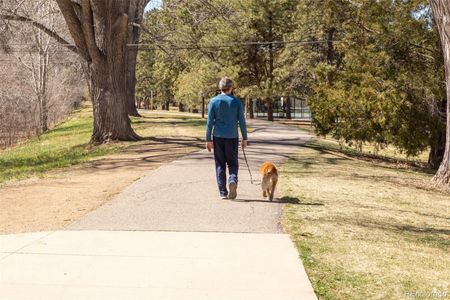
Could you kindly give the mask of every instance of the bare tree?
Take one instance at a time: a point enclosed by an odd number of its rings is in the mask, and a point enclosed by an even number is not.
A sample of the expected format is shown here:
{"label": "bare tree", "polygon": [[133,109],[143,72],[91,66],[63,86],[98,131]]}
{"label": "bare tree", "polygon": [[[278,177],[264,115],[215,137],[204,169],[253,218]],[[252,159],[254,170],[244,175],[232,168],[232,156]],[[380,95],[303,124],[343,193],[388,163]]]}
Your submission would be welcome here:
{"label": "bare tree", "polygon": [[[12,145],[23,139],[40,134],[62,119],[81,101],[82,95],[83,80],[80,80],[81,74],[80,66],[75,54],[60,46],[58,42],[35,26],[24,26],[12,18],[1,18],[0,23],[0,35],[3,44],[0,50],[0,76],[2,80],[0,87],[0,115],[6,116],[0,119],[0,146],[4,147]],[[0,13],[18,16],[25,20],[39,20],[39,26],[44,26],[48,30],[55,31],[64,29],[64,21],[55,2],[50,0],[30,1],[23,1],[12,0],[3,2]]]}
{"label": "bare tree", "polygon": [[[450,99],[450,0],[429,0],[433,11],[434,20],[437,26],[439,33],[443,52],[445,68],[446,87],[447,99]],[[446,109],[447,113],[446,137],[444,158],[438,170],[433,179],[437,184],[450,184],[450,101],[447,101],[447,105]]]}
{"label": "bare tree", "polygon": [[144,0],[135,1],[129,0],[56,0],[73,40],[74,46],[55,31],[37,21],[15,14],[0,14],[3,19],[27,22],[51,36],[61,44],[79,54],[85,63],[94,114],[94,127],[91,141],[95,143],[101,143],[111,140],[135,140],[139,139],[131,127],[127,106],[127,71],[130,61],[135,64],[128,54],[129,28],[133,23],[128,14],[133,11],[137,13],[144,8],[148,1]]}
{"label": "bare tree", "polygon": [[[38,135],[47,131],[49,127],[49,120],[48,116],[49,110],[49,93],[48,88],[49,76],[49,72],[51,68],[51,62],[50,58],[53,52],[58,50],[51,37],[45,34],[40,30],[34,27],[26,28],[16,29],[16,36],[21,35],[21,41],[26,41],[31,39],[32,43],[21,48],[22,52],[16,54],[17,59],[24,65],[29,72],[30,76],[30,81],[33,87],[38,110],[38,123],[36,127]],[[56,24],[56,18],[55,16],[58,12],[53,2],[47,1],[41,2],[29,2],[20,9],[30,18],[39,20],[51,30],[55,30]]]}

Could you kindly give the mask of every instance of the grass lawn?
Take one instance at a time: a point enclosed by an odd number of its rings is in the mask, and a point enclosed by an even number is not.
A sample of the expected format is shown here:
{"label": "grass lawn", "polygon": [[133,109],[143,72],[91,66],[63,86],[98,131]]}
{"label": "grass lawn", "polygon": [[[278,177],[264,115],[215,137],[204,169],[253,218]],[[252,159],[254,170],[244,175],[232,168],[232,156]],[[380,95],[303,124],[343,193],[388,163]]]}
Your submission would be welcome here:
{"label": "grass lawn", "polygon": [[132,118],[133,123],[133,127],[140,136],[145,137],[156,137],[181,136],[197,138],[204,138],[206,122],[206,119],[202,119],[200,114],[183,113],[160,111],[145,112],[141,111],[143,118]]}
{"label": "grass lawn", "polygon": [[441,295],[440,299],[450,298],[450,192],[433,190],[430,181],[432,175],[420,169],[402,168],[395,164],[364,160],[342,154],[334,142],[316,138],[300,150],[297,155],[282,167],[280,193],[288,204],[284,208],[283,224],[294,240],[316,293],[320,299],[439,299],[435,295]]}
{"label": "grass lawn", "polygon": [[[375,149],[374,145],[368,143],[364,144],[360,150],[355,147],[351,147],[347,145],[343,144],[339,144],[339,142],[332,138],[328,136],[329,147],[335,149],[348,155],[352,155],[359,156],[364,155],[368,158],[373,157],[378,159],[385,160],[396,161],[396,163],[415,165],[426,166],[428,159],[428,151],[425,151],[414,157],[409,157],[404,153],[395,147],[393,146],[388,146],[384,148],[380,149]],[[288,125],[296,127],[313,135],[317,135],[313,125],[303,123],[287,122]]]}
{"label": "grass lawn", "polygon": [[[39,138],[34,138],[11,149],[0,151],[0,183],[11,180],[27,178],[34,175],[42,174],[50,170],[77,164],[87,161],[93,158],[117,152],[134,143],[126,142],[111,143],[99,146],[92,146],[88,144],[92,131],[92,109],[87,106],[75,112],[65,121]],[[137,133],[143,137],[178,136],[198,138],[199,139],[203,137],[205,121],[197,115],[160,112],[143,112],[143,118],[132,118],[133,126]]]}

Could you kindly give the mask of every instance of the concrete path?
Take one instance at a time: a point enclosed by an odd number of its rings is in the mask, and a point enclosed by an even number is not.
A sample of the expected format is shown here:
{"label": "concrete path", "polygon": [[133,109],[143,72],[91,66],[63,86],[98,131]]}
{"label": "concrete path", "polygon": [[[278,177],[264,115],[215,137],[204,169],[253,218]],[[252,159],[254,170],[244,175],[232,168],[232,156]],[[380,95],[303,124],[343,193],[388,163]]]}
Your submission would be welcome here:
{"label": "concrete path", "polygon": [[[282,203],[276,201],[271,203],[261,198],[260,185],[251,185],[245,162],[241,160],[240,178],[237,201],[220,200],[215,182],[213,156],[204,150],[154,170],[127,188],[112,201],[87,215],[64,231],[0,236],[0,299],[303,299],[316,299],[308,279],[289,236],[283,233],[279,221]],[[252,124],[254,131],[249,137],[251,146],[246,151],[254,178],[259,180],[257,170],[260,164],[267,160],[280,164],[309,137],[296,129],[255,120]]]}
{"label": "concrete path", "polygon": [[[157,169],[128,187],[115,199],[69,227],[73,230],[93,229],[100,230],[150,230],[236,232],[269,233],[278,233],[282,232],[279,222],[281,210],[281,202],[267,202],[261,195],[261,186],[250,184],[250,177],[240,149],[240,166],[238,190],[238,196],[236,201],[220,200],[216,183],[213,155],[205,150],[187,156]],[[265,161],[271,161],[280,164],[306,140],[308,136],[293,128],[285,126],[275,126],[263,121],[254,121],[251,126],[254,131],[249,135],[250,145],[246,152],[253,178],[259,182],[258,168]]]}

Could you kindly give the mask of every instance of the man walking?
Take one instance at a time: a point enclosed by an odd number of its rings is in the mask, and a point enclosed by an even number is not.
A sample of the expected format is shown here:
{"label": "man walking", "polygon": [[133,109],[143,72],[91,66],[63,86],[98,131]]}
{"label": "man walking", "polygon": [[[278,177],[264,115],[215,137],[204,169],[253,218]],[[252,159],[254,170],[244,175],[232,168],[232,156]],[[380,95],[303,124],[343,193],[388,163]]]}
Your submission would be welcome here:
{"label": "man walking", "polygon": [[[242,148],[247,147],[247,132],[242,102],[232,94],[234,88],[232,80],[227,77],[223,77],[219,83],[219,88],[222,93],[211,99],[208,109],[208,116],[206,132],[206,147],[210,153],[214,147],[214,155],[215,161],[217,182],[221,199],[235,199],[237,195],[238,171],[239,166],[238,159],[238,150],[239,138],[237,125],[239,124],[242,137]],[[228,182],[228,188],[227,190],[226,168],[227,164],[229,173]]]}

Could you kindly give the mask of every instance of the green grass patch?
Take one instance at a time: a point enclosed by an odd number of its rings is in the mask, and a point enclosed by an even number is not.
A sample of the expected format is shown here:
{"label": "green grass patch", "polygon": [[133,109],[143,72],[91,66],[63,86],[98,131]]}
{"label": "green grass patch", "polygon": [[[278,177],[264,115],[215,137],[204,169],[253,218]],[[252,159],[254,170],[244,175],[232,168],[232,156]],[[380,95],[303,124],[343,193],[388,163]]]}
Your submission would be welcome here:
{"label": "green grass patch", "polygon": [[435,190],[430,182],[432,175],[418,168],[402,167],[384,162],[357,159],[341,152],[333,141],[315,140],[306,146],[281,169],[280,191],[285,202],[283,224],[294,240],[316,293],[320,299],[409,299],[411,294],[430,295],[434,291],[449,292],[450,264],[450,203],[448,193]]}
{"label": "green grass patch", "polygon": [[321,146],[326,148],[329,150],[340,152],[350,156],[362,159],[366,159],[389,162],[388,163],[406,166],[411,166],[421,168],[426,168],[428,160],[428,153],[425,151],[414,157],[410,157],[392,145],[386,146],[382,149],[378,149],[373,145],[367,143],[362,145],[361,150],[350,146],[344,143],[340,143],[334,139],[328,137],[327,139],[323,138],[319,138]]}
{"label": "green grass patch", "polygon": [[[28,141],[13,148],[0,152],[0,183],[12,180],[22,179],[36,175],[41,175],[50,170],[78,164],[97,157],[120,151],[129,146],[132,142],[111,143],[97,146],[90,145],[89,141],[92,133],[92,110],[88,105],[71,114],[67,120],[38,138],[33,138]],[[144,137],[175,136],[202,138],[206,121],[195,115],[171,113],[144,112],[142,118],[132,118],[133,127],[140,136]]]}
{"label": "green grass patch", "polygon": [[0,152],[0,183],[14,179],[22,179],[34,175],[38,175],[52,169],[64,167],[80,163],[88,160],[94,157],[108,154],[114,152],[118,149],[117,145],[103,145],[96,147],[90,146],[88,143],[90,139],[92,127],[92,111],[88,108],[84,108],[71,114],[68,120],[38,138],[34,138],[22,144],[10,149]]}

